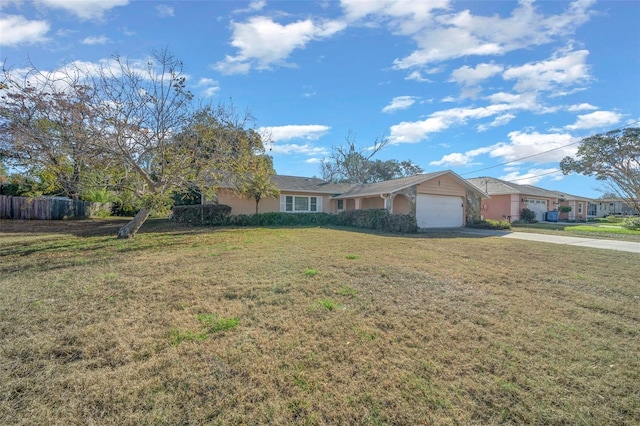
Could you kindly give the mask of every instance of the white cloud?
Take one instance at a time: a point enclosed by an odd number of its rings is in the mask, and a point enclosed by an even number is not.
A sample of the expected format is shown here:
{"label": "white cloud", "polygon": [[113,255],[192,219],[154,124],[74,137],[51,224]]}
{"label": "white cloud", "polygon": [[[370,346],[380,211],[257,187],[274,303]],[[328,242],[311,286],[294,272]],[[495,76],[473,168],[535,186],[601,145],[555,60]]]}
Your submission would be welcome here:
{"label": "white cloud", "polygon": [[575,130],[599,128],[614,125],[618,123],[622,120],[622,115],[611,111],[596,111],[592,113],[583,115],[578,115],[578,120],[572,125],[565,126],[566,129],[571,130]]}
{"label": "white cloud", "polygon": [[382,112],[389,113],[409,108],[415,103],[418,98],[413,96],[400,96],[398,97],[394,97],[389,105],[385,106],[382,110]]}
{"label": "white cloud", "polygon": [[258,131],[265,139],[274,142],[295,139],[299,139],[316,140],[325,135],[330,130],[330,126],[318,125],[286,125],[282,126],[260,127]]}
{"label": "white cloud", "polygon": [[205,98],[214,96],[220,89],[219,82],[209,78],[200,78],[196,84],[195,87],[199,89],[203,97]]}
{"label": "white cloud", "polygon": [[475,164],[473,161],[474,158],[480,155],[485,154],[491,151],[492,147],[484,147],[472,150],[463,153],[454,153],[448,154],[444,156],[439,160],[430,162],[429,165],[434,166],[441,166],[454,167],[467,166]]}
{"label": "white cloud", "polygon": [[161,17],[172,17],[175,15],[175,11],[173,7],[161,4],[156,6],[156,13]]}
{"label": "white cloud", "polygon": [[499,116],[494,119],[490,124],[486,124],[480,125],[476,128],[479,132],[483,132],[489,130],[490,128],[502,126],[507,124],[516,117],[514,114],[507,113]]}
{"label": "white cloud", "polygon": [[503,115],[510,111],[514,111],[518,109],[526,109],[526,104],[494,104],[485,107],[471,108],[455,108],[436,112],[432,114],[426,119],[413,122],[404,122],[391,126],[389,138],[392,144],[405,143],[416,143],[426,138],[429,134],[443,131],[455,125],[462,125],[471,119],[480,119],[498,115]]}
{"label": "white cloud", "polygon": [[304,161],[305,163],[310,164],[318,164],[322,163],[323,159],[321,158],[313,157],[315,158],[310,158]]}
{"label": "white cloud", "polygon": [[244,13],[257,12],[263,9],[266,5],[266,1],[264,0],[253,0],[255,1],[251,1],[247,8],[243,8],[234,10],[232,13],[238,14],[239,13]]}
{"label": "white cloud", "polygon": [[289,144],[271,143],[267,143],[265,148],[268,148],[271,153],[276,154],[290,155],[291,154],[301,154],[311,156],[325,156],[329,154],[329,152],[326,148],[313,146],[312,144]]}
{"label": "white cloud", "polygon": [[[571,33],[580,25],[589,20],[591,12],[588,10],[595,0],[578,0],[570,4],[568,9],[563,13],[546,17],[536,11],[533,1],[522,0],[509,17],[503,18],[497,15],[487,17],[472,15],[468,9],[457,13],[442,13],[420,21],[421,25],[408,25],[414,32],[403,32],[403,34],[411,35],[417,45],[417,50],[406,57],[394,60],[394,68],[405,69],[472,55],[501,55],[514,50],[548,43],[560,37]],[[407,18],[407,22],[415,24],[417,22]],[[421,2],[414,2],[421,6]]]}
{"label": "white cloud", "polygon": [[425,77],[423,77],[420,71],[415,70],[405,77],[405,80],[411,80],[421,82],[431,82],[433,81]]}
{"label": "white cloud", "polygon": [[101,45],[106,44],[110,41],[108,37],[104,36],[89,36],[87,37],[81,41],[82,44],[89,45]]}
{"label": "white cloud", "polygon": [[67,11],[84,20],[97,19],[101,19],[106,11],[118,6],[123,6],[128,4],[130,0],[101,0],[97,1],[77,0],[36,0],[37,3],[53,9],[62,9]]}
{"label": "white cloud", "polygon": [[598,108],[588,103],[581,103],[583,104],[576,105],[572,105],[568,107],[568,111],[573,112],[589,110],[594,110]]}
{"label": "white cloud", "polygon": [[49,22],[40,20],[27,20],[25,17],[17,15],[5,15],[0,18],[0,34],[3,34],[0,38],[0,46],[16,46],[24,44],[32,44],[48,40],[45,36],[50,28]]}
{"label": "white cloud", "polygon": [[231,45],[240,50],[237,56],[226,55],[225,59],[215,64],[214,68],[221,72],[228,74],[245,73],[253,67],[260,69],[269,69],[273,66],[287,66],[286,60],[294,50],[303,48],[311,41],[330,37],[347,27],[344,22],[336,21],[327,21],[315,22],[310,19],[295,22],[283,25],[278,23],[267,17],[261,16],[256,16],[243,23],[232,23],[233,33]]}
{"label": "white cloud", "polygon": [[491,157],[498,157],[505,161],[514,161],[523,159],[527,162],[532,162],[538,164],[542,164],[561,161],[565,156],[574,155],[577,149],[577,143],[580,139],[566,133],[557,133],[543,134],[536,132],[526,133],[515,131],[508,134],[510,141],[509,143],[499,143],[493,146],[491,152],[489,153]]}
{"label": "white cloud", "polygon": [[424,28],[426,24],[432,21],[433,11],[438,9],[445,10],[449,7],[450,0],[431,0],[428,2],[418,2],[402,0],[381,0],[373,1],[351,0],[341,0],[341,5],[345,13],[346,18],[350,21],[366,20],[368,25],[377,25],[384,22],[388,22],[393,31],[399,34],[410,35]]}
{"label": "white cloud", "polygon": [[577,51],[561,52],[557,53],[553,58],[545,61],[530,63],[517,67],[510,68],[503,73],[504,80],[516,80],[514,87],[517,92],[538,91],[547,91],[556,89],[559,86],[569,86],[588,81],[590,77],[586,60],[589,53],[586,49]]}
{"label": "white cloud", "polygon": [[490,64],[482,63],[484,64],[478,64],[474,69],[466,65],[453,71],[451,77],[451,81],[457,82],[459,84],[465,86],[475,86],[480,82],[489,78],[503,71],[504,67],[500,65]]}
{"label": "white cloud", "polygon": [[[578,139],[566,133],[542,134],[535,132],[531,133],[509,132],[510,143],[501,142],[490,146],[477,148],[463,153],[453,153],[445,155],[439,160],[433,161],[428,165],[456,167],[478,164],[474,160],[481,155],[488,155],[492,158],[500,158],[501,162],[511,162],[540,164],[557,163],[567,155],[575,155]],[[505,170],[515,170],[513,174],[516,175],[518,169],[512,168],[505,168]]]}

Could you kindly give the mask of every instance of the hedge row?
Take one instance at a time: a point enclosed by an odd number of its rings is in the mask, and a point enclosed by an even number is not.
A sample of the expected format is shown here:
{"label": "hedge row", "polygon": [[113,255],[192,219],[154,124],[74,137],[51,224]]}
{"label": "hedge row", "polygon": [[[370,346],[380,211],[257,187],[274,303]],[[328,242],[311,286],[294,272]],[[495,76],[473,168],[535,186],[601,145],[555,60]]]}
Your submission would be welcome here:
{"label": "hedge row", "polygon": [[187,205],[173,207],[173,220],[179,223],[183,223],[222,226],[324,226],[329,225],[350,226],[369,229],[376,229],[388,232],[399,233],[417,233],[417,225],[415,219],[409,215],[389,215],[385,209],[372,209],[344,211],[338,214],[320,213],[298,213],[294,214],[277,212],[263,213],[248,215],[230,215],[231,209],[228,205]]}
{"label": "hedge row", "polygon": [[231,212],[231,207],[227,205],[217,204],[207,204],[203,205],[185,205],[175,206],[173,210],[172,218],[175,222],[182,223],[208,225],[218,225],[228,218]]}
{"label": "hedge row", "polygon": [[467,225],[467,227],[483,229],[502,230],[511,230],[511,222],[504,220],[495,220],[487,219],[485,220],[477,221]]}

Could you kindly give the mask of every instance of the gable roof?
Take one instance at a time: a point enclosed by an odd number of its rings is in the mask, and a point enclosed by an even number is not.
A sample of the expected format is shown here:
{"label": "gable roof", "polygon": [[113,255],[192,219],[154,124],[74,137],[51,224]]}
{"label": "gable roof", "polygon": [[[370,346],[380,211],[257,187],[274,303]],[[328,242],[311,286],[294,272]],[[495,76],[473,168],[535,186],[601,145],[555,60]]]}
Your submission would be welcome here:
{"label": "gable roof", "polygon": [[364,197],[386,194],[397,192],[410,187],[433,179],[443,175],[449,175],[456,180],[463,186],[479,194],[485,198],[490,198],[489,195],[476,186],[470,184],[454,172],[449,170],[417,175],[368,184],[355,185],[346,191],[331,198],[338,199]]}
{"label": "gable roof", "polygon": [[341,193],[349,189],[353,185],[349,184],[338,184],[324,181],[318,178],[314,178],[282,175],[273,175],[271,179],[275,186],[282,191],[320,193],[333,195]]}
{"label": "gable roof", "polygon": [[554,191],[558,196],[561,199],[568,201],[592,201],[592,199],[587,197],[578,196],[561,192],[557,191]]}
{"label": "gable roof", "polygon": [[560,193],[529,185],[521,185],[506,181],[490,177],[480,177],[468,179],[470,183],[481,190],[485,191],[490,195],[509,195],[513,194],[542,197],[551,198],[560,198]]}

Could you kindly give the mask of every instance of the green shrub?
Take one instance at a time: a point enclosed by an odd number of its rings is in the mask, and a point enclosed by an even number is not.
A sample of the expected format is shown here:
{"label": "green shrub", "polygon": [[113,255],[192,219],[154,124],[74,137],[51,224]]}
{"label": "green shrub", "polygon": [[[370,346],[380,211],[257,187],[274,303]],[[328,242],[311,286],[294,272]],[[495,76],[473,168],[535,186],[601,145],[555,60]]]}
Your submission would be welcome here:
{"label": "green shrub", "polygon": [[495,220],[488,219],[484,220],[478,221],[468,224],[467,227],[483,229],[502,230],[511,230],[511,223],[505,220]]}
{"label": "green shrub", "polygon": [[527,208],[523,208],[521,212],[520,219],[525,221],[528,223],[533,223],[537,222],[535,212]]}
{"label": "green shrub", "polygon": [[628,217],[630,218],[625,218],[622,222],[621,226],[627,229],[636,231],[640,230],[640,217]]}
{"label": "green shrub", "polygon": [[369,229],[380,229],[384,219],[388,214],[386,210],[382,209],[363,209],[359,210],[345,210],[336,215],[336,225],[351,226]]}
{"label": "green shrub", "polygon": [[417,233],[417,223],[414,217],[410,215],[394,214],[392,215],[388,215],[384,218],[382,226],[382,230],[393,233]]}
{"label": "green shrub", "polygon": [[606,217],[606,222],[613,223],[618,223],[622,222],[623,218],[619,217],[621,216],[610,215]]}
{"label": "green shrub", "polygon": [[109,191],[105,188],[101,188],[103,189],[98,189],[90,190],[80,198],[84,201],[99,203],[109,203],[115,200],[114,194]]}
{"label": "green shrub", "polygon": [[270,212],[266,213],[261,213],[250,215],[237,215],[225,217],[221,225],[241,227],[246,226],[320,226],[327,225],[332,223],[332,215],[328,213],[299,213]]}
{"label": "green shrub", "polygon": [[231,211],[231,207],[226,205],[218,204],[207,204],[203,205],[189,205],[175,206],[173,209],[173,220],[178,223],[183,223],[209,225],[220,225],[224,223],[226,217],[228,217]]}
{"label": "green shrub", "polygon": [[386,232],[399,233],[417,233],[417,224],[414,217],[409,215],[391,215],[384,209],[365,209],[363,210],[354,210],[344,211],[334,216],[334,224],[342,226],[350,226],[368,229],[378,229]]}
{"label": "green shrub", "polygon": [[200,206],[175,206],[174,211],[174,221],[198,224],[240,227],[261,226],[324,226],[328,225],[349,226],[370,229],[378,229],[386,232],[399,233],[417,233],[417,225],[414,217],[409,215],[389,215],[385,209],[376,209],[344,211],[338,214],[322,213],[298,213],[272,212],[247,215],[229,215],[226,211],[222,216],[208,218],[206,211],[204,223],[200,221]]}

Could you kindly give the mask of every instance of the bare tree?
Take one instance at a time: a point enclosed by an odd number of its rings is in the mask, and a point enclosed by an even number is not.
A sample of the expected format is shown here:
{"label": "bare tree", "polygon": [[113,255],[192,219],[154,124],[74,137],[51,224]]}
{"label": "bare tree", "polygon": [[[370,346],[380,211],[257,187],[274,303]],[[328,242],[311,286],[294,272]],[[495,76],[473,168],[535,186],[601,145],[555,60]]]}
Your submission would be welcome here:
{"label": "bare tree", "polygon": [[328,158],[321,163],[321,173],[323,180],[336,182],[357,183],[368,183],[370,175],[370,166],[371,158],[377,154],[381,149],[388,145],[389,140],[383,137],[375,140],[372,146],[365,148],[358,149],[356,146],[356,139],[355,134],[349,131],[345,138],[345,143],[332,147],[332,151]]}
{"label": "bare tree", "polygon": [[327,181],[363,184],[381,181],[423,173],[423,169],[409,160],[400,162],[396,160],[373,160],[373,157],[389,143],[388,139],[383,137],[375,140],[372,146],[359,149],[357,148],[354,134],[349,132],[345,138],[345,144],[333,147],[330,156],[321,163],[321,174],[323,179]]}

